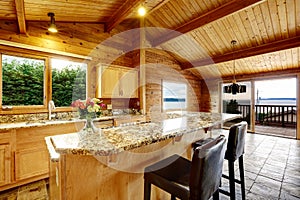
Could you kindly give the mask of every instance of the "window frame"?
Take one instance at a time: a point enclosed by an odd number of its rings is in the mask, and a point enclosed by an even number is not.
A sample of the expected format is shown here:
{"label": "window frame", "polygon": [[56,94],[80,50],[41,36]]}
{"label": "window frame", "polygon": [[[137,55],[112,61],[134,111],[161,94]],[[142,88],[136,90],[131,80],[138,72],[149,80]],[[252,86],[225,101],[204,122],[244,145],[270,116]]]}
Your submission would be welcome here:
{"label": "window frame", "polygon": [[[161,94],[162,107],[162,111],[166,112],[170,111],[187,110],[188,108],[188,104],[187,106],[188,100],[188,84],[184,82],[177,82],[169,80],[163,80],[163,78],[161,82],[162,88],[161,92],[162,96]],[[185,85],[186,92],[185,101],[185,108],[179,108],[165,109],[164,106],[164,94],[163,89],[164,91],[164,83],[168,83],[179,84]]]}
{"label": "window frame", "polygon": [[28,111],[29,109],[33,111],[38,112],[42,111],[45,109],[47,109],[47,96],[49,89],[47,86],[47,82],[49,81],[49,67],[48,62],[49,64],[49,58],[45,56],[35,55],[25,53],[11,52],[1,52],[0,55],[0,68],[1,72],[0,79],[0,92],[1,90],[0,99],[1,97],[0,101],[1,111],[4,112],[6,112],[5,111],[2,106],[2,81],[3,83],[2,76],[2,56],[5,55],[18,57],[22,57],[32,59],[44,60],[45,65],[44,66],[44,71],[43,98],[43,105],[36,105],[16,106],[12,106],[12,109],[13,113],[18,112],[24,113],[28,113]]}
{"label": "window frame", "polygon": [[[48,112],[48,103],[52,98],[52,74],[51,59],[59,59],[66,60],[74,62],[81,62],[87,64],[86,75],[86,97],[88,92],[89,62],[86,62],[86,60],[80,58],[76,58],[60,55],[52,54],[44,52],[38,52],[33,50],[29,50],[18,48],[11,48],[3,49],[0,45],[0,115],[13,114],[18,114],[43,113]],[[34,59],[44,60],[45,64],[44,74],[44,78],[43,105],[36,105],[16,106],[12,106],[12,109],[7,109],[3,108],[2,101],[2,87],[3,89],[2,82],[2,54],[10,56],[22,57]],[[70,112],[74,110],[71,106],[69,107],[56,107],[56,112]]]}

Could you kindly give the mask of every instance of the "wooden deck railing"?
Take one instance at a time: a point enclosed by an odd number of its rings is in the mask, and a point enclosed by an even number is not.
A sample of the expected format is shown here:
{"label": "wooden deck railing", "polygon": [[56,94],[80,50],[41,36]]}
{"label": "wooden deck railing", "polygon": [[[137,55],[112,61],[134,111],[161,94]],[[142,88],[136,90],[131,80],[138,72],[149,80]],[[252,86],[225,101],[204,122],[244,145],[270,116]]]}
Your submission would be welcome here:
{"label": "wooden deck railing", "polygon": [[[296,114],[296,106],[286,105],[255,105],[255,123],[257,124],[273,126],[292,127],[296,127],[296,121],[297,123]],[[244,119],[250,119],[250,105],[238,105],[238,109]]]}

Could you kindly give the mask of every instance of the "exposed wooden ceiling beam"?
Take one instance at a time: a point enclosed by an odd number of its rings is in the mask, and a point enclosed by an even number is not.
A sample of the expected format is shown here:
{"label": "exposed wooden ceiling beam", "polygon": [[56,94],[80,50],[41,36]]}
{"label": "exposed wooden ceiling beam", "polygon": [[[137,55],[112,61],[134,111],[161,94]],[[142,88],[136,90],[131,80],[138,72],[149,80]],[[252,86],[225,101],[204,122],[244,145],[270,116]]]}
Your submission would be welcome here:
{"label": "exposed wooden ceiling beam", "polygon": [[23,34],[26,34],[26,28],[25,13],[24,0],[15,0],[16,10],[17,17],[19,29],[19,32]]}
{"label": "exposed wooden ceiling beam", "polygon": [[158,38],[154,39],[152,45],[154,46],[158,46],[158,45],[168,41],[180,35],[179,33],[186,33],[219,19],[226,16],[251,6],[255,5],[264,1],[266,0],[232,0],[220,6],[215,9],[208,12],[188,22],[179,27],[175,28],[173,33],[169,33],[165,35]]}
{"label": "exposed wooden ceiling beam", "polygon": [[156,10],[157,10],[167,3],[168,2],[171,0],[164,0],[159,3],[148,12],[147,15],[148,15],[155,11]]}
{"label": "exposed wooden ceiling beam", "polygon": [[[197,67],[199,67],[215,63],[220,63],[232,60],[233,58],[236,59],[240,59],[258,55],[263,54],[274,52],[291,48],[299,47],[300,45],[300,36],[296,36],[296,37],[280,40],[266,44],[260,45],[261,46],[252,47],[231,52],[221,55],[210,58],[210,57],[205,59],[197,60],[191,62],[192,66]],[[188,65],[182,65],[182,69],[187,69],[191,68],[190,62]]]}
{"label": "exposed wooden ceiling beam", "polygon": [[[292,77],[299,73],[300,73],[300,68],[292,68],[294,69],[289,69],[273,71],[269,72],[263,72],[248,74],[236,75],[235,77],[237,81],[241,81],[260,80],[265,80],[277,78],[288,77]],[[222,80],[225,82],[232,82],[232,76],[225,76],[227,77],[222,77]],[[215,79],[210,79],[213,80]]]}
{"label": "exposed wooden ceiling beam", "polygon": [[110,18],[105,24],[105,32],[109,32],[114,28],[120,23],[138,7],[142,1],[143,0],[128,0],[123,3],[123,4]]}

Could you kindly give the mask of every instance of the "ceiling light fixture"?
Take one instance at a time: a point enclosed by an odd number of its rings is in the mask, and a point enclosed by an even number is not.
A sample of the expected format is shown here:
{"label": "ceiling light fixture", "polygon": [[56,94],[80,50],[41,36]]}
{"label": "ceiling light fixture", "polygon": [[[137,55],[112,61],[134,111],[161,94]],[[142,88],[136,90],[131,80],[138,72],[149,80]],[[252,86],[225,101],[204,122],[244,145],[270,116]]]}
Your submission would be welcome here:
{"label": "ceiling light fixture", "polygon": [[236,48],[234,48],[237,42],[236,40],[232,40],[231,43],[233,51],[233,60],[232,58],[233,62],[233,79],[232,84],[228,85],[229,86],[224,86],[224,93],[230,93],[234,95],[236,95],[238,93],[246,93],[246,85],[241,85],[236,83],[235,74],[235,67],[234,50]]}
{"label": "ceiling light fixture", "polygon": [[138,12],[139,16],[145,16],[147,12],[145,7],[144,6],[140,6],[138,9]]}
{"label": "ceiling light fixture", "polygon": [[50,26],[48,27],[48,31],[52,32],[53,33],[57,33],[58,31],[55,24],[55,20],[54,15],[55,17],[54,13],[50,12],[49,11],[48,15],[50,18]]}

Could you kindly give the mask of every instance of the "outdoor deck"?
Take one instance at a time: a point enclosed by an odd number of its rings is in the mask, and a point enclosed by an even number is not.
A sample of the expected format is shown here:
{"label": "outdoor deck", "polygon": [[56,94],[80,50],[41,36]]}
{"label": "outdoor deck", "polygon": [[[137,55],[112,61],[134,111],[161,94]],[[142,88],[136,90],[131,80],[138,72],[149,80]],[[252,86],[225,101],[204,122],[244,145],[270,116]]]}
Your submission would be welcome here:
{"label": "outdoor deck", "polygon": [[279,127],[271,126],[255,125],[255,133],[263,134],[267,135],[278,136],[292,138],[296,138],[296,129],[294,128]]}

